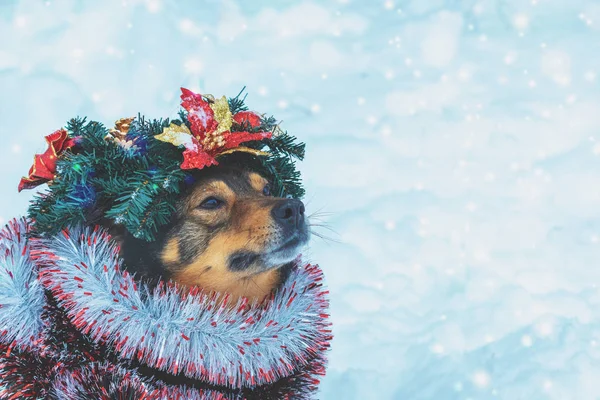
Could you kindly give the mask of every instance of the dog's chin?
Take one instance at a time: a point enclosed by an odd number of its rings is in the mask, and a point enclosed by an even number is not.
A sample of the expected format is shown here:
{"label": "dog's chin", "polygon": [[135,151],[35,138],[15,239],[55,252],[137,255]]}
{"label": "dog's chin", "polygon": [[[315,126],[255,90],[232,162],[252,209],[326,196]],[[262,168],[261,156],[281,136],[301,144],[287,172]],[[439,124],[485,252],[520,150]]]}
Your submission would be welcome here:
{"label": "dog's chin", "polygon": [[262,260],[266,269],[270,269],[279,268],[295,260],[300,256],[302,251],[308,243],[309,239],[308,234],[300,234],[294,236],[276,248],[264,254]]}

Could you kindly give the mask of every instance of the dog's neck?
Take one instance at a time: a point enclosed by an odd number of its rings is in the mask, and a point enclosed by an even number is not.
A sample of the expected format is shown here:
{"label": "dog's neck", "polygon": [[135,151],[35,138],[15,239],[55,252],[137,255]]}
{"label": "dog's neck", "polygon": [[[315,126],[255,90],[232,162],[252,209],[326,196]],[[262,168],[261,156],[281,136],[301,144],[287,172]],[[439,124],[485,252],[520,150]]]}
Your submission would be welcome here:
{"label": "dog's neck", "polygon": [[[275,288],[279,287],[282,282],[282,275],[281,268],[267,271],[235,280],[225,279],[219,274],[213,274],[210,268],[202,273],[202,279],[198,286],[205,291],[210,292],[216,292],[223,296],[227,294],[231,302],[236,303],[240,298],[245,297],[252,301],[260,301],[270,295]],[[181,274],[176,273],[172,275],[176,282],[189,282],[195,280],[187,277],[185,269]]]}

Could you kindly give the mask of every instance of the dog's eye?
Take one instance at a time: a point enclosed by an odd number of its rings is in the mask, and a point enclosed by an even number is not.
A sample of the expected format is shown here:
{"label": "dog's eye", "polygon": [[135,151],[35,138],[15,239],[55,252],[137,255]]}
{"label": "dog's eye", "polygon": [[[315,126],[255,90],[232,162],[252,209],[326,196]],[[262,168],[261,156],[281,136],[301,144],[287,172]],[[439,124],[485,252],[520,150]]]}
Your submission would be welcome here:
{"label": "dog's eye", "polygon": [[217,209],[224,205],[224,201],[214,197],[210,197],[206,199],[199,205],[198,209],[199,208],[207,210],[212,210]]}
{"label": "dog's eye", "polygon": [[266,196],[271,196],[272,193],[271,192],[272,189],[270,184],[268,184],[264,187],[263,191],[263,195]]}

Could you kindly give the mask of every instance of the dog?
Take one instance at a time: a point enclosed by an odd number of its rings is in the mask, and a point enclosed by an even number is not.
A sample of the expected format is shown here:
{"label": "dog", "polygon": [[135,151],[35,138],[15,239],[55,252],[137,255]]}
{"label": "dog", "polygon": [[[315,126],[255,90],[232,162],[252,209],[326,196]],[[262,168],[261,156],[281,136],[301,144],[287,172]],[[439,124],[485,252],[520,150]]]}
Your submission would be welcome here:
{"label": "dog", "polygon": [[125,268],[149,282],[157,283],[162,280],[171,280],[186,288],[197,287],[206,291],[226,295],[233,301],[243,297],[258,301],[266,298],[284,282],[291,268],[310,238],[305,206],[300,200],[275,197],[271,195],[271,185],[264,177],[255,172],[227,166],[214,166],[199,173],[194,183],[181,194],[170,223],[159,230],[156,240],[150,243],[135,239],[132,235],[112,225],[108,228],[119,244]]}

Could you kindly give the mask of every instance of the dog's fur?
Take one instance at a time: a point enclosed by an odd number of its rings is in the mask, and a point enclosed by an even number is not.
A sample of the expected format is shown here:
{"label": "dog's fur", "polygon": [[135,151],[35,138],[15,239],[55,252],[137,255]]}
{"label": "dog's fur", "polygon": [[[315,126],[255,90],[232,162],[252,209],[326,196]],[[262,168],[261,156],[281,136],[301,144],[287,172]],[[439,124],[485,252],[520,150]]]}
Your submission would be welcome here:
{"label": "dog's fur", "polygon": [[120,243],[125,264],[129,270],[147,280],[156,282],[161,279],[171,279],[186,287],[198,286],[202,289],[228,295],[234,301],[242,296],[259,301],[276,289],[285,278],[293,260],[298,256],[301,248],[308,243],[309,235],[303,205],[300,201],[273,197],[269,195],[269,183],[259,174],[230,167],[217,166],[201,172],[195,183],[181,195],[170,224],[162,228],[154,242],[149,243],[134,239],[131,235],[111,225],[110,230]]}

